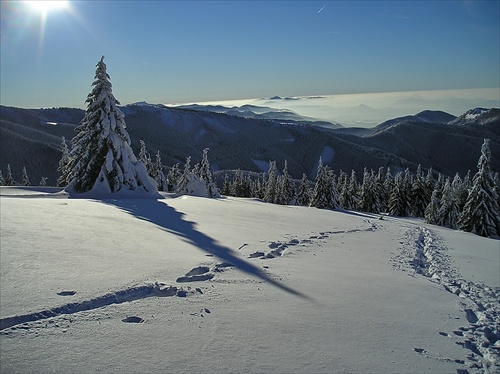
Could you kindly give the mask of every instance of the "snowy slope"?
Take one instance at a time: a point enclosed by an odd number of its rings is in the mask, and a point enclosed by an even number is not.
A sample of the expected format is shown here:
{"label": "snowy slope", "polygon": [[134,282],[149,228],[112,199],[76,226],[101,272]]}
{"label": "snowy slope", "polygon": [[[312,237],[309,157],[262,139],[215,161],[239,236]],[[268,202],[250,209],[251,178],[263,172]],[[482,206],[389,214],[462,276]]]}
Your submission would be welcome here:
{"label": "snowy slope", "polygon": [[160,200],[103,200],[69,199],[55,189],[4,188],[0,188],[1,269],[0,330],[1,373],[31,372],[224,373],[235,372],[266,373],[399,372],[494,372],[500,370],[499,344],[500,286],[498,241],[428,225],[420,221],[352,212],[340,212],[267,204],[251,199],[212,199],[166,196]]}

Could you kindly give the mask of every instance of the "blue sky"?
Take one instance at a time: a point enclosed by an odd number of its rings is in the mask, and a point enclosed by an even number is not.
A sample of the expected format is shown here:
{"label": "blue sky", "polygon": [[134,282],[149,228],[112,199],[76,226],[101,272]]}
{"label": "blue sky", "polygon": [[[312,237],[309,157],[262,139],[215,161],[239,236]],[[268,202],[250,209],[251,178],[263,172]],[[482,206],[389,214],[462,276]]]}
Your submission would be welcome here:
{"label": "blue sky", "polygon": [[1,104],[22,107],[46,107],[59,106],[84,107],[94,76],[96,63],[104,54],[116,98],[124,104],[145,100],[154,103],[173,103],[256,98],[276,95],[292,96],[472,88],[500,87],[499,1],[303,1],[257,1],[181,2],[159,1],[70,1],[68,8],[48,12],[43,23],[41,14],[16,1],[2,1],[0,78],[1,82]]}

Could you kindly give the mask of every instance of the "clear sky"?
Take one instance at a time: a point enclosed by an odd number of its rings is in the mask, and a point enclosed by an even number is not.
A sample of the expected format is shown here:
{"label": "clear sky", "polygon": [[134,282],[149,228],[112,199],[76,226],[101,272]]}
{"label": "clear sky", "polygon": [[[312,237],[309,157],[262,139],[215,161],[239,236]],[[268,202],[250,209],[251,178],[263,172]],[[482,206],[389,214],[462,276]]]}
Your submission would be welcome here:
{"label": "clear sky", "polygon": [[43,12],[17,1],[1,1],[1,104],[22,107],[48,107],[57,106],[84,107],[94,76],[96,64],[104,54],[116,98],[123,104],[144,100],[153,103],[174,103],[267,97],[275,95],[288,96],[499,87],[500,43],[500,18],[499,1],[253,1],[182,1],[69,1],[66,7]]}

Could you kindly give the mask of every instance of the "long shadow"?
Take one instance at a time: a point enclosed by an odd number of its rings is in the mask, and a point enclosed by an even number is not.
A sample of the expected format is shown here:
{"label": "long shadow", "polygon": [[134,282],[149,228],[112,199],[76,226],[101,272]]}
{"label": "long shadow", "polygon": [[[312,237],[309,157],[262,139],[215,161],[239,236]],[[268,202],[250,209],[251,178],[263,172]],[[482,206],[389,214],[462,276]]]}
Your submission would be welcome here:
{"label": "long shadow", "polygon": [[114,199],[112,200],[102,200],[103,203],[115,206],[139,219],[152,223],[167,232],[179,236],[184,241],[219,258],[223,261],[230,264],[236,268],[251,275],[255,276],[291,294],[305,299],[312,300],[310,297],[283,284],[272,278],[258,267],[238,257],[233,250],[218,243],[212,238],[195,229],[195,223],[183,219],[184,213],[180,212],[163,202],[152,199],[142,199],[138,200],[132,199]]}

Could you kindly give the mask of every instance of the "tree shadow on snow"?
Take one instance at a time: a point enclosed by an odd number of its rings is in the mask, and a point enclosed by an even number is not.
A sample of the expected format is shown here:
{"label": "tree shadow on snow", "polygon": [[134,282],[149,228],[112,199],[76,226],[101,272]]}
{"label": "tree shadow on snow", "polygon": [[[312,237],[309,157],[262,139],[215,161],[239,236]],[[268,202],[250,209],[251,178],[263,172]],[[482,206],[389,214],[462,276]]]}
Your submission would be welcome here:
{"label": "tree shadow on snow", "polygon": [[183,219],[184,213],[180,212],[163,202],[152,199],[143,199],[139,200],[129,199],[102,200],[103,203],[114,206],[134,216],[139,219],[152,223],[167,232],[179,236],[184,241],[204,251],[217,257],[221,260],[248,274],[255,276],[266,282],[271,284],[291,294],[305,299],[312,300],[310,297],[291,288],[272,278],[262,270],[254,265],[237,256],[236,252],[231,249],[220,244],[215,240],[202,232],[195,229],[196,223],[188,221]]}

